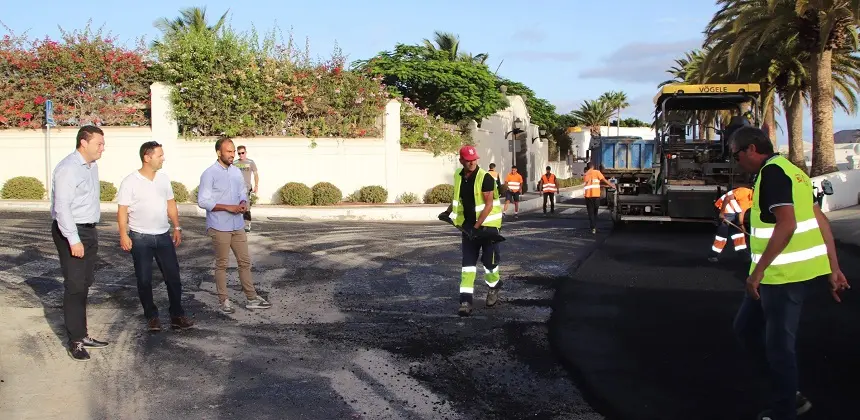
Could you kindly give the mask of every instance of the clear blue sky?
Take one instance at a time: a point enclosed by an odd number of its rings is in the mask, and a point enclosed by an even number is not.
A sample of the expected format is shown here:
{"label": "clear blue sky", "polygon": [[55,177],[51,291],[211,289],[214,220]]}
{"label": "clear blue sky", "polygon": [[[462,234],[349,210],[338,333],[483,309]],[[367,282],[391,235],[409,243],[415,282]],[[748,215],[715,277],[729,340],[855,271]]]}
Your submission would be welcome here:
{"label": "clear blue sky", "polygon": [[[90,18],[94,27],[102,26],[128,43],[141,36],[150,41],[159,35],[152,23],[160,17],[174,18],[183,7],[205,6],[212,22],[230,8],[229,22],[235,29],[246,30],[253,26],[264,32],[277,27],[286,33],[291,28],[297,40],[309,39],[312,53],[326,57],[337,42],[349,60],[362,59],[393,47],[395,43],[418,43],[438,30],[459,33],[462,51],[489,53],[488,65],[494,70],[501,63],[499,74],[530,86],[537,94],[556,105],[560,113],[568,112],[585,99],[592,99],[609,90],[621,90],[627,93],[631,107],[622,112],[622,117],[650,118],[651,104],[658,83],[671,77],[665,72],[682,53],[701,44],[703,28],[715,10],[714,0],[617,0],[612,2],[594,1],[528,0],[463,1],[439,0],[433,2],[332,0],[324,2],[285,0],[246,0],[237,4],[222,0],[195,3],[158,0],[128,3],[104,0],[83,0],[75,2],[48,0],[31,4],[0,0],[0,20],[18,34],[27,31],[31,37],[59,37],[59,26],[68,29],[82,28]],[[835,130],[860,127],[857,117],[836,111]],[[807,114],[805,125],[806,139],[811,140],[811,120]],[[779,125],[784,126],[784,118],[778,115]],[[786,134],[777,131],[782,143]]]}

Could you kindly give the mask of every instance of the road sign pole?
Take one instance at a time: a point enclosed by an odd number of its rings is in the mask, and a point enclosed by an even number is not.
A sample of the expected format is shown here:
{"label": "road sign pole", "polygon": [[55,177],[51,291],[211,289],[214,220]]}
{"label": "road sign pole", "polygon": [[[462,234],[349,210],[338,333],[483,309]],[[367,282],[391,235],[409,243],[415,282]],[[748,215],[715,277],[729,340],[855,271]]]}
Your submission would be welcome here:
{"label": "road sign pole", "polygon": [[52,170],[51,165],[51,127],[54,123],[53,116],[53,108],[51,99],[45,102],[46,131],[45,148],[46,170],[45,168],[46,180],[46,187],[49,201],[52,193],[52,183],[51,174]]}

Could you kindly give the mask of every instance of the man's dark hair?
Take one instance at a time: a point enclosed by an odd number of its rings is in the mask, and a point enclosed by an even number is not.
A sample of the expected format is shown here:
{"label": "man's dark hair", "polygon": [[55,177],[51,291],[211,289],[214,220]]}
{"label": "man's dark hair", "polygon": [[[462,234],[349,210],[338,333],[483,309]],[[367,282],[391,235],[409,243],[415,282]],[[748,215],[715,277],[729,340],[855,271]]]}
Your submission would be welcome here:
{"label": "man's dark hair", "polygon": [[495,163],[490,163],[489,165],[489,169],[491,169],[491,170],[495,168],[496,167]]}
{"label": "man's dark hair", "polygon": [[588,162],[586,165],[586,169],[592,169],[594,168],[594,164],[592,162]]}
{"label": "man's dark hair", "polygon": [[81,147],[81,141],[84,140],[89,141],[95,134],[104,135],[103,131],[99,127],[92,125],[81,126],[76,136],[76,149]]}
{"label": "man's dark hair", "polygon": [[773,145],[767,134],[759,128],[751,126],[745,126],[737,129],[732,135],[730,139],[730,142],[735,145],[737,151],[747,150],[750,145],[754,145],[757,153],[761,154],[770,155],[774,153]]}
{"label": "man's dark hair", "polygon": [[517,169],[517,166],[516,165],[512,165],[511,169]]}
{"label": "man's dark hair", "polygon": [[238,151],[246,150],[246,146],[242,145],[241,145],[236,148],[237,152]]}
{"label": "man's dark hair", "polygon": [[221,147],[224,142],[228,142],[233,143],[232,139],[228,137],[221,137],[216,141],[215,146],[215,150],[220,152],[221,148]]}
{"label": "man's dark hair", "polygon": [[547,166],[546,169],[547,170],[551,170],[551,166]]}
{"label": "man's dark hair", "polygon": [[139,155],[142,163],[144,159],[145,156],[153,154],[156,148],[162,147],[162,145],[155,141],[150,141],[142,144],[139,151]]}

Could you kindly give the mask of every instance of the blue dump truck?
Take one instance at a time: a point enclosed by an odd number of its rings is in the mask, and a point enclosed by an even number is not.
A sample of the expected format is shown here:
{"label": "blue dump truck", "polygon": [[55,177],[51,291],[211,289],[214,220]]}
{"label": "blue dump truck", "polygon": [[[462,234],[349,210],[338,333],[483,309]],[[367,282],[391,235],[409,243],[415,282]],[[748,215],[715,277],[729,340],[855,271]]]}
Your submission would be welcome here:
{"label": "blue dump truck", "polygon": [[721,84],[699,85],[672,84],[662,87],[655,99],[655,139],[644,139],[640,137],[594,137],[589,147],[592,160],[607,178],[615,180],[616,188],[607,189],[605,205],[611,210],[613,221],[618,224],[630,221],[655,222],[698,222],[713,223],[718,215],[714,203],[719,197],[739,184],[749,184],[751,176],[740,171],[730,152],[729,137],[734,130],[745,125],[759,125],[760,87],[756,84]]}

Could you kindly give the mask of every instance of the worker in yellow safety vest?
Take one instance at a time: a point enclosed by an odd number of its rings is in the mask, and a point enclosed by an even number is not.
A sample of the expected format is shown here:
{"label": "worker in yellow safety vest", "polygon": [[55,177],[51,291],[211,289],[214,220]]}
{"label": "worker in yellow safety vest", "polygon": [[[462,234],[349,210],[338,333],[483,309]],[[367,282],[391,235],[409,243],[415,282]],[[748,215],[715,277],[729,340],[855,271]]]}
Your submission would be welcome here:
{"label": "worker in yellow safety vest", "polygon": [[498,236],[502,225],[502,210],[498,190],[491,175],[478,166],[478,155],[474,146],[463,146],[460,150],[460,162],[463,168],[458,168],[454,175],[454,191],[451,203],[444,213],[440,214],[440,218],[452,218],[454,225],[462,230],[462,266],[460,286],[460,306],[457,313],[461,316],[469,316],[472,311],[474,284],[477,271],[476,265],[480,254],[485,273],[484,280],[489,288],[485,303],[487,307],[492,307],[497,303],[501,286],[500,277],[498,244],[488,238]]}
{"label": "worker in yellow safety vest", "polygon": [[710,262],[718,262],[719,257],[727,243],[728,238],[732,238],[733,246],[735,251],[742,251],[747,249],[745,234],[743,228],[745,213],[751,206],[753,193],[751,189],[743,186],[729,191],[722,196],[715,202],[715,206],[719,209],[719,216],[720,222],[714,240],[711,251]]}
{"label": "worker in yellow safety vest", "polygon": [[748,126],[739,128],[730,138],[732,156],[746,172],[758,174],[755,181],[750,217],[750,242],[751,262],[746,283],[746,293],[734,320],[734,330],[739,340],[750,353],[763,374],[769,377],[774,397],[769,409],[759,414],[759,419],[792,419],[811,408],[810,402],[798,392],[799,385],[796,350],[796,340],[803,303],[814,278],[828,278],[833,298],[840,303],[839,293],[850,287],[840,268],[829,221],[813,198],[811,181],[805,172],[774,151],[771,140],[765,132],[758,128]]}
{"label": "worker in yellow safety vest", "polygon": [[546,166],[546,173],[541,178],[539,182],[538,189],[541,193],[543,197],[543,212],[545,216],[547,213],[547,201],[549,201],[551,206],[551,213],[554,214],[555,195],[558,191],[556,176],[551,171],[551,166]]}

